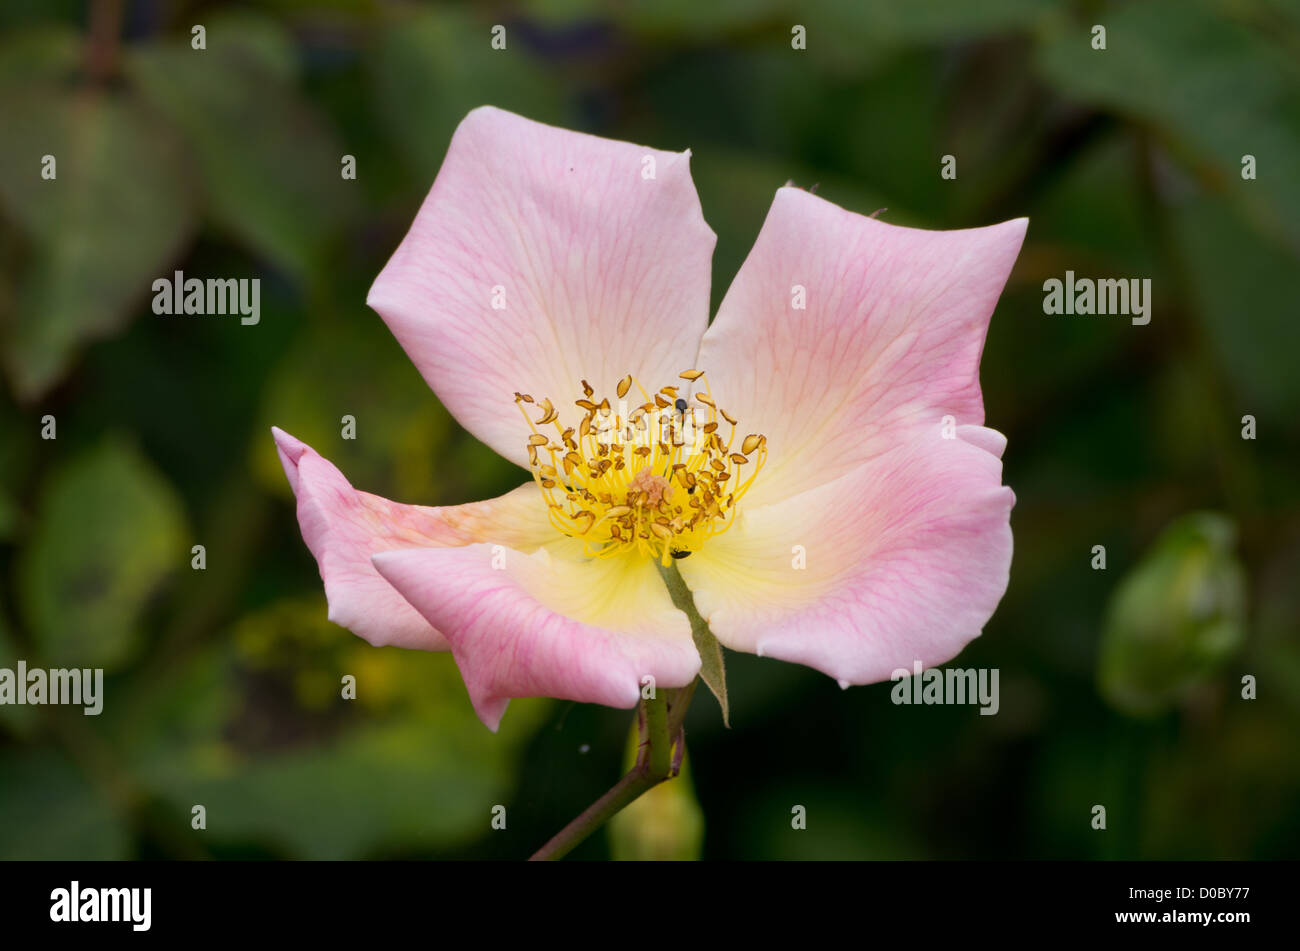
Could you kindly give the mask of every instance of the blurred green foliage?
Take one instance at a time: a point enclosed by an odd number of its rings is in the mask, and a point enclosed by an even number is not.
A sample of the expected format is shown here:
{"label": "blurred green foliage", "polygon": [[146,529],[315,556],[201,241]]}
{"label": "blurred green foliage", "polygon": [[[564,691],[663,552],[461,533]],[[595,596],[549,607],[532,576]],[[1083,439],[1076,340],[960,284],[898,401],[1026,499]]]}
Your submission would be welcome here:
{"label": "blurred green foliage", "polygon": [[[458,429],[363,299],[427,192],[457,121],[485,102],[568,127],[671,149],[688,148],[706,217],[717,233],[715,304],[757,234],[775,188],[791,179],[850,209],[928,228],[968,227],[1028,214],[1029,238],[991,325],[982,371],[989,424],[1009,435],[1005,477],[1018,495],[1011,588],[985,633],[954,663],[1001,669],[1001,711],[891,705],[888,684],[846,691],[805,668],[730,654],[731,731],[701,702],[688,721],[693,787],[704,819],[703,855],[717,858],[1294,857],[1300,844],[1300,587],[1300,506],[1296,495],[1300,405],[1294,280],[1300,258],[1300,12],[1293,0],[1152,0],[1079,4],[1041,0],[729,0],[720,3],[539,0],[517,4],[106,2],[0,4],[0,662],[107,667],[105,711],[0,706],[0,857],[518,857],[529,853],[617,779],[629,714],[544,700],[515,701],[496,736],[477,723],[450,657],[373,648],[331,624],[267,430],[273,422],[313,444],[362,489],[418,504],[455,504],[512,489],[522,475]],[[1152,324],[1044,317],[1041,284],[1070,268],[1081,275],[1152,278]],[[176,268],[190,276],[261,277],[262,322],[152,316],[150,282]],[[586,842],[577,856],[648,854],[665,841],[650,820]],[[1201,510],[1237,528],[1231,550],[1192,521],[1161,535],[1181,514]],[[686,784],[642,805],[656,816],[694,816]],[[1216,590],[1224,633],[1205,650],[1195,610]],[[1105,834],[1087,823],[1093,803],[1109,809]],[[957,156],[957,180],[939,179],[942,155]],[[507,25],[507,50],[488,45],[495,23]],[[57,181],[40,178],[44,155],[57,156]],[[356,417],[358,439],[341,439],[341,416]],[[790,828],[793,805],[807,807],[807,830]],[[1107,49],[1092,49],[1092,25],[1107,26]],[[40,438],[44,415],[57,417],[57,440]],[[206,50],[191,49],[192,25],[206,26]],[[1245,674],[1258,679],[1258,699],[1240,698]],[[207,830],[191,829],[193,805],[206,806]],[[343,155],[356,156],[357,180],[340,177]],[[791,49],[793,25],[806,27],[807,50]],[[490,827],[495,804],[507,806],[507,829]],[[1107,546],[1106,570],[1090,567],[1095,544]],[[207,568],[190,568],[194,544],[206,546]],[[1256,156],[1258,178],[1240,177],[1245,154]],[[1256,418],[1257,439],[1242,439],[1242,416]],[[356,700],[340,697],[343,677],[356,677]]]}
{"label": "blurred green foliage", "polygon": [[1102,636],[1099,677],[1103,694],[1119,709],[1138,714],[1160,713],[1188,694],[1239,649],[1244,639],[1246,593],[1243,570],[1234,553],[1236,529],[1230,520],[1210,512],[1183,516],[1165,530],[1142,561],[1133,568],[1114,592]]}

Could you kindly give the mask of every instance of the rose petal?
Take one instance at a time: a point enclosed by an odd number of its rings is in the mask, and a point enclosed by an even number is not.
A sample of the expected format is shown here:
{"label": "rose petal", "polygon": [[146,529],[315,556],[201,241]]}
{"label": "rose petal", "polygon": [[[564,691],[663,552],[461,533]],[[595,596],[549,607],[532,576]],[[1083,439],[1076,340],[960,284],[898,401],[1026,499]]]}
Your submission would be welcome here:
{"label": "rose petal", "polygon": [[527,555],[513,550],[503,553],[483,544],[453,549],[423,549],[382,553],[372,559],[380,574],[446,636],[479,717],[494,732],[511,697],[547,696],[624,708],[634,707],[641,696],[642,677],[653,676],[657,689],[684,686],[696,677],[700,664],[685,615],[673,607],[661,578],[649,560],[629,558],[585,559],[567,557],[552,546]]}
{"label": "rose petal", "polygon": [[[381,315],[440,400],[469,431],[507,458],[524,466],[529,430],[512,398],[516,391],[548,399],[569,418],[584,378],[613,401],[617,380],[633,372],[652,392],[692,364],[708,319],[711,257],[715,236],[704,221],[689,170],[689,153],[666,152],[547,126],[486,106],[470,113],[457,129],[440,173],[407,235],[372,287],[367,303]],[[504,293],[504,309],[493,309],[494,288]]]}
{"label": "rose petal", "polygon": [[391,645],[429,650],[448,650],[445,639],[372,568],[371,556],[382,551],[419,546],[457,546],[486,541],[530,551],[559,536],[546,517],[546,505],[534,483],[529,483],[494,500],[458,506],[440,507],[405,505],[354,489],[338,469],[301,441],[273,427],[278,453],[297,500],[297,514],[303,538],[317,560],[329,604],[329,619],[378,646]]}
{"label": "rose petal", "polygon": [[[703,341],[698,365],[707,372],[713,398],[741,422],[742,432],[763,432],[768,438],[769,462],[746,498],[748,506],[768,504],[839,477],[898,444],[897,430],[921,421],[938,429],[947,414],[959,425],[984,423],[978,364],[989,319],[1023,241],[1025,218],[971,230],[929,231],[895,226],[846,211],[799,188],[780,188],[753,249],[737,275]],[[807,309],[792,306],[802,286]]]}
{"label": "rose petal", "polygon": [[[772,505],[743,512],[735,526],[680,563],[680,569],[712,631],[725,646],[812,666],[849,685],[876,682],[918,660],[928,666],[948,660],[979,634],[1006,590],[1012,550],[1009,512],[1015,500],[1011,489],[1001,486],[1001,435],[984,427],[963,426],[951,440],[928,428],[916,429],[913,438],[838,479]],[[801,547],[806,567],[793,567]]]}

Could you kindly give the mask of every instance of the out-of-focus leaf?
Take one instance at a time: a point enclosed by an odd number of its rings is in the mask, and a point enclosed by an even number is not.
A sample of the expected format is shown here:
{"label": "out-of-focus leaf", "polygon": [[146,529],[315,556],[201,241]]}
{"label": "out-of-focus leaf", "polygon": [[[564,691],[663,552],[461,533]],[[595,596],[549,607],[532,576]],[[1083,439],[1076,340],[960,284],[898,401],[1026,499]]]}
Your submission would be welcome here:
{"label": "out-of-focus leaf", "polygon": [[1206,512],[1182,516],[1163,531],[1147,555],[1122,579],[1109,604],[1101,644],[1098,679],[1102,693],[1113,706],[1130,714],[1147,715],[1164,711],[1216,671],[1243,643],[1245,636],[1245,575],[1234,552],[1236,529],[1231,520],[1219,514]]}
{"label": "out-of-focus leaf", "polygon": [[[513,701],[497,735],[490,734],[474,714],[450,655],[375,648],[327,621],[323,595],[303,599],[283,600],[242,619],[228,639],[117,728],[132,739],[133,772],[169,801],[206,806],[209,836],[216,842],[260,841],[293,857],[325,859],[384,854],[410,855],[456,847],[488,835],[510,835],[510,797],[521,750],[550,710],[548,700]],[[492,831],[492,807],[507,806],[507,830]],[[342,698],[342,676],[355,676],[356,700]],[[328,686],[326,693],[303,689],[304,674]],[[536,842],[519,842],[518,853],[526,856]]]}
{"label": "out-of-focus leaf", "polygon": [[569,20],[584,15],[590,18],[608,17],[621,26],[661,41],[678,41],[685,35],[699,40],[770,27],[788,38],[794,25],[806,26],[808,50],[820,50],[847,37],[883,43],[923,42],[972,38],[1003,29],[1030,27],[1036,18],[1056,5],[1059,0],[987,0],[977,3],[961,0],[815,0],[806,3],[793,0],[716,0],[707,4],[688,0],[630,0],[626,2],[576,2],[572,0],[532,0],[529,11],[549,21]]}
{"label": "out-of-focus leaf", "polygon": [[34,434],[23,430],[33,422],[23,417],[7,403],[0,401],[0,541],[6,541],[13,537],[20,525],[23,514],[16,494],[31,463]]}
{"label": "out-of-focus leaf", "polygon": [[1136,175],[1136,147],[1130,135],[1110,135],[1084,151],[1076,152],[1053,184],[1028,211],[1037,241],[1055,249],[1053,269],[1060,278],[1068,267],[1082,275],[1087,263],[1108,267],[1125,266],[1135,275],[1148,273],[1155,265],[1142,211],[1142,197]]}
{"label": "out-of-focus leaf", "polygon": [[1296,283],[1300,270],[1300,259],[1243,221],[1225,202],[1204,199],[1190,202],[1175,210],[1173,233],[1185,256],[1189,292],[1186,298],[1208,332],[1216,356],[1221,359],[1238,391],[1245,397],[1240,413],[1228,413],[1232,420],[1244,413],[1292,422],[1300,412],[1300,376],[1294,371],[1295,349],[1278,343],[1296,337]]}
{"label": "out-of-focus leaf", "polygon": [[[1016,417],[1034,419],[1038,408],[1024,399],[1025,393],[1048,394],[1075,391],[1100,374],[1109,373],[1125,351],[1141,341],[1129,323],[1082,320],[1071,317],[1047,316],[1042,313],[1043,282],[1050,278],[1063,279],[1068,269],[1080,277],[1152,277],[1154,286],[1161,287],[1161,274],[1153,257],[1141,212],[1142,204],[1135,177],[1134,145],[1129,137],[1113,136],[1076,155],[1071,164],[1033,206],[1025,209],[1030,220],[1030,236],[1016,264],[1015,277],[1024,283],[1005,294],[992,321],[981,370],[989,416],[1008,426]],[[1057,490],[1075,491],[1099,469],[1094,465],[1077,466],[1053,453],[1054,460],[1073,471],[1051,474]],[[1078,439],[1075,428],[1060,434],[1068,455],[1071,442],[1078,449],[1092,444]],[[1093,413],[1081,425],[1095,426],[1099,414]],[[1018,565],[1031,572],[1045,565]]]}
{"label": "out-of-focus leaf", "polygon": [[[904,208],[934,216],[951,206],[956,191],[938,178],[940,157],[951,151],[942,78],[933,55],[912,53],[893,57],[886,68],[875,71],[851,95],[843,98],[837,121],[828,124],[843,146],[827,143],[824,150],[844,162],[857,180],[870,186],[882,199],[876,207],[888,206],[883,219],[897,223]],[[966,166],[970,153],[962,152],[959,170],[964,185],[974,166]],[[925,226],[934,227],[942,223],[931,218]],[[867,215],[876,209],[853,209]]]}
{"label": "out-of-focus leaf", "polygon": [[[432,502],[446,475],[436,465],[443,452],[451,428],[450,418],[374,313],[366,312],[349,321],[331,325],[303,340],[274,374],[261,416],[260,441],[254,445],[256,468],[263,484],[282,495],[289,491],[269,429],[277,425],[334,461],[357,488],[406,501]],[[344,439],[342,420],[346,414],[355,418],[355,439]]]}
{"label": "out-of-focus leaf", "polygon": [[259,33],[257,42],[220,42],[224,36],[238,36],[237,31],[218,31],[205,50],[193,50],[187,41],[173,41],[135,48],[126,57],[127,72],[149,101],[185,135],[200,169],[209,199],[207,212],[221,227],[305,283],[317,276],[329,243],[346,222],[353,205],[353,183],[341,177],[343,149],[322,116],[286,80],[286,69],[273,32]]}
{"label": "out-of-focus leaf", "polygon": [[[133,304],[148,297],[151,280],[162,273],[184,244],[195,223],[192,194],[179,144],[154,118],[128,99],[92,91],[80,92],[58,87],[9,84],[0,88],[0,111],[4,116],[4,135],[0,137],[0,202],[35,243],[31,269],[22,282],[6,333],[5,362],[14,389],[24,399],[39,396],[63,375],[77,347],[85,341],[105,335],[121,324]],[[55,157],[57,177],[49,181],[42,178],[43,155]]]}
{"label": "out-of-focus leaf", "polygon": [[126,830],[103,796],[89,786],[83,776],[56,751],[43,749],[25,753],[10,750],[0,761],[0,860],[65,860],[88,861],[118,860],[126,858],[129,842]]}
{"label": "out-of-focus leaf", "polygon": [[[1140,857],[1158,856],[1165,860],[1238,861],[1248,860],[1289,861],[1300,824],[1295,802],[1300,801],[1300,762],[1295,735],[1295,718],[1262,700],[1232,703],[1232,711],[1194,741],[1183,743],[1173,749],[1162,749],[1143,764],[1150,772],[1145,787],[1148,801],[1142,815],[1141,838],[1146,854]],[[1205,816],[1207,803],[1213,803],[1214,814],[1240,817],[1230,822],[1188,821],[1187,817]],[[1268,667],[1259,670],[1272,684],[1278,683]]]}
{"label": "out-of-focus leaf", "polygon": [[[677,40],[681,37],[707,38],[744,29],[756,24],[784,22],[790,4],[784,0],[717,0],[711,3],[694,3],[689,0],[633,0],[622,4],[591,4],[620,25],[657,40]],[[560,10],[574,5],[563,0],[548,0],[539,6],[550,8],[548,15],[554,17]]]}
{"label": "out-of-focus leaf", "polygon": [[474,108],[489,104],[544,122],[559,122],[562,114],[554,66],[540,62],[525,46],[520,32],[507,32],[506,49],[497,51],[490,44],[493,21],[477,18],[457,10],[438,8],[395,20],[376,40],[370,66],[375,105],[390,134],[403,149],[422,179],[431,182],[457,124]]}
{"label": "out-of-focus leaf", "polygon": [[[710,829],[716,829],[728,820],[734,828],[734,847],[737,858],[794,861],[912,860],[930,857],[930,847],[899,821],[897,816],[860,794],[856,796],[815,783],[792,783],[785,781],[768,786],[761,795],[749,794],[737,799],[734,817],[710,816]],[[794,820],[800,817],[805,827],[796,829]]]}
{"label": "out-of-focus leaf", "polygon": [[[1285,46],[1273,46],[1273,37],[1232,20],[1225,5],[1202,0],[1149,0],[1118,7],[1106,15],[1107,50],[1091,49],[1089,27],[1061,21],[1054,36],[1040,50],[1038,65],[1044,75],[1070,97],[1149,123],[1211,165],[1221,186],[1232,191],[1277,232],[1289,235],[1291,242],[1300,247],[1300,177],[1293,172],[1300,164],[1300,100]],[[1248,153],[1257,157],[1258,180],[1242,181],[1242,157]]]}
{"label": "out-of-focus leaf", "polygon": [[974,3],[964,0],[911,0],[901,3],[894,0],[818,0],[812,7],[832,29],[869,37],[876,41],[903,44],[975,39],[995,32],[1030,29],[1046,14],[1060,6],[1059,0],[984,0]]}
{"label": "out-of-focus leaf", "polygon": [[246,10],[223,11],[205,21],[207,32],[206,42],[208,51],[215,51],[225,55],[229,53],[255,60],[258,68],[286,85],[296,81],[300,71],[294,39],[281,23],[269,17]]}
{"label": "out-of-focus leaf", "polygon": [[[830,175],[806,165],[754,157],[751,153],[711,146],[692,155],[692,176],[702,197],[706,217],[719,235],[713,266],[712,300],[714,312],[753,245],[778,189],[791,180],[799,187],[809,188],[816,185],[818,195],[859,214],[870,214],[885,205],[879,193],[865,187],[862,181],[843,175]],[[894,206],[885,217],[893,223],[905,223],[906,213]]]}
{"label": "out-of-focus leaf", "polygon": [[[18,734],[23,735],[29,734],[36,722],[36,707],[24,704],[5,703],[0,705],[0,724]],[[15,670],[18,660],[23,658],[18,646],[7,629],[4,605],[0,603],[0,669]]]}
{"label": "out-of-focus leaf", "polygon": [[0,40],[0,87],[6,87],[16,83],[39,84],[68,79],[79,63],[81,44],[75,31],[58,26],[50,25],[32,29],[14,31]]}
{"label": "out-of-focus leaf", "polygon": [[115,668],[127,660],[138,642],[140,614],[169,573],[189,564],[189,548],[182,505],[174,489],[137,451],[115,441],[107,441],[56,471],[50,480],[38,512],[37,525],[19,563],[20,595],[25,617],[43,662],[54,666]]}

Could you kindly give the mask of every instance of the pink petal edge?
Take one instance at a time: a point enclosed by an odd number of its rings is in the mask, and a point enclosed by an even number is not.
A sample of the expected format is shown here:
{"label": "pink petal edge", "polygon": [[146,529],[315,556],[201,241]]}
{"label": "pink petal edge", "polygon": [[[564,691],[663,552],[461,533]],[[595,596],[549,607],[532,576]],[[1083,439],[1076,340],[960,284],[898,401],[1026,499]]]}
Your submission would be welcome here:
{"label": "pink petal edge", "polygon": [[[1001,483],[1000,455],[1006,439],[994,431],[974,426],[957,427],[956,438],[944,438],[940,420],[913,431],[911,439],[834,481],[741,516],[741,522],[680,566],[699,608],[720,641],[730,648],[811,666],[847,685],[880,681],[917,660],[928,666],[948,661],[981,632],[1006,590],[1013,545],[1009,517],[1015,494]],[[803,568],[795,567],[802,549]]]}
{"label": "pink petal edge", "polygon": [[896,446],[914,422],[951,415],[957,425],[984,423],[978,368],[988,322],[1023,241],[1026,218],[967,230],[932,231],[896,226],[848,211],[798,188],[779,188],[756,243],[735,278],[703,340],[698,365],[708,373],[713,398],[739,420],[743,432],[761,432],[768,437],[768,464],[744,502],[749,506],[769,504],[837,478]]}
{"label": "pink petal edge", "polygon": [[[614,564],[612,560],[576,560],[552,556],[544,549],[531,555],[475,544],[461,548],[425,549],[379,553],[372,559],[377,571],[447,637],[477,714],[495,732],[511,697],[545,696],[631,709],[640,700],[643,676],[654,677],[656,689],[684,686],[696,677],[700,663],[685,616],[673,606],[652,564]],[[592,623],[573,617],[586,614]]]}
{"label": "pink petal edge", "polygon": [[653,392],[692,364],[707,323],[714,234],[705,223],[689,169],[689,153],[668,152],[551,127],[489,106],[471,111],[457,129],[440,172],[409,231],[373,285],[367,303],[380,314],[439,399],[465,428],[506,458],[525,466],[529,429],[512,397],[516,391],[551,400],[567,426],[583,378],[612,399],[617,381],[632,372]]}
{"label": "pink petal edge", "polygon": [[546,508],[534,483],[529,483],[495,500],[459,506],[437,507],[405,505],[355,490],[337,468],[304,443],[280,429],[272,427],[280,460],[297,501],[297,515],[304,540],[317,561],[329,605],[329,620],[352,631],[376,646],[389,645],[435,651],[449,650],[446,640],[373,569],[370,556],[382,551],[420,546],[458,546],[490,538],[530,550],[558,535],[545,517]]}

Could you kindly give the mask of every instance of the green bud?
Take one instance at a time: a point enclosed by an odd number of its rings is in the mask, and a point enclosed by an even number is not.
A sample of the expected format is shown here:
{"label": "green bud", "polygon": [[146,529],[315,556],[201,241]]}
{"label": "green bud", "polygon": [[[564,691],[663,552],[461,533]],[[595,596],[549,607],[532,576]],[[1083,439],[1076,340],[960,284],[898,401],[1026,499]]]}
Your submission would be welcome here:
{"label": "green bud", "polygon": [[1098,686],[1109,704],[1132,715],[1155,715],[1168,709],[1214,673],[1224,661],[1240,647],[1245,637],[1245,573],[1234,553],[1236,526],[1232,520],[1218,513],[1202,512],[1183,515],[1168,526],[1145,556],[1122,581],[1110,599],[1101,642]]}
{"label": "green bud", "polygon": [[[683,757],[680,774],[652,788],[613,817],[607,827],[612,858],[621,861],[692,861],[700,858],[704,831],[704,815],[693,788],[687,755]],[[630,768],[635,761],[639,738],[638,730],[633,726],[625,764]]]}

